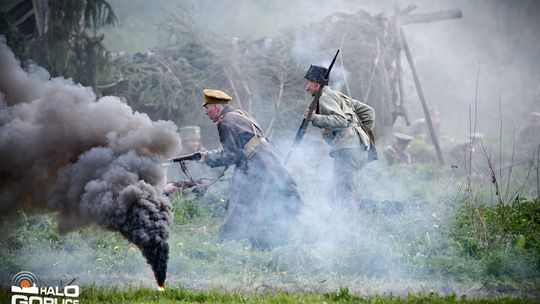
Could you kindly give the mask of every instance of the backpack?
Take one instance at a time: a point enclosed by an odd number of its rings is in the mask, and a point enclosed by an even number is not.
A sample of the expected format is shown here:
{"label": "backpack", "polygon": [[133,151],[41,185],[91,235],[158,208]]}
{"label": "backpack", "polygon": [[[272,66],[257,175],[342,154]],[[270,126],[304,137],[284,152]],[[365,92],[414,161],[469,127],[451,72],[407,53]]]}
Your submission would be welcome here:
{"label": "backpack", "polygon": [[[378,155],[375,143],[375,137],[373,131],[365,126],[365,119],[370,118],[375,119],[374,110],[372,107],[358,100],[352,98],[338,91],[335,91],[338,95],[353,111],[356,115],[357,121],[359,126],[369,139],[368,156],[368,162],[370,162],[378,159]],[[370,114],[371,111],[374,114]]]}

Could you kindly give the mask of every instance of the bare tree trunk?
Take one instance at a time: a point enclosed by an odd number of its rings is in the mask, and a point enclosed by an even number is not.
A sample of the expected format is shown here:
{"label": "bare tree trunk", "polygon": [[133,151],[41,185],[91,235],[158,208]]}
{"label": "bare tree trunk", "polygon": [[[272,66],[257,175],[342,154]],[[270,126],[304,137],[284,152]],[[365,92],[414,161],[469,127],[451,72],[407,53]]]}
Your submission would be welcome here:
{"label": "bare tree trunk", "polygon": [[225,68],[223,68],[224,71],[228,79],[230,85],[233,91],[233,93],[235,97],[238,102],[239,106],[239,107],[242,111],[244,108],[241,101],[237,90],[231,75],[229,71]]}
{"label": "bare tree trunk", "polygon": [[278,93],[277,98],[273,98],[274,110],[275,112],[270,121],[266,129],[267,137],[270,138],[273,132],[273,127],[277,113],[279,112],[279,110],[282,100],[284,92],[284,87],[285,83],[287,80],[287,76],[285,72],[281,71],[273,70],[274,73],[279,82],[279,89]]}
{"label": "bare tree trunk", "polygon": [[36,27],[38,31],[38,35],[40,36],[46,33],[48,29],[49,9],[48,2],[45,0],[32,0],[32,4],[34,12],[34,17],[36,21]]}
{"label": "bare tree trunk", "polygon": [[242,82],[244,90],[245,90],[248,97],[247,98],[248,103],[247,108],[248,106],[248,112],[250,112],[251,114],[252,108],[253,103],[251,89],[250,91],[249,87],[244,79]]}
{"label": "bare tree trunk", "polygon": [[343,78],[344,80],[347,93],[348,96],[351,96],[351,92],[348,83],[347,78],[345,73],[345,69],[343,61],[343,48],[344,40],[348,32],[342,36],[342,38],[340,48],[341,51],[340,52],[339,56],[340,62],[343,72]]}
{"label": "bare tree trunk", "polygon": [[381,93],[382,99],[380,111],[377,115],[380,123],[379,126],[383,128],[381,133],[386,135],[388,128],[386,127],[391,127],[392,123],[391,110],[391,104],[394,102],[391,94],[387,70],[386,65],[384,47],[382,47],[380,55],[378,65],[379,80],[380,82],[382,92]]}
{"label": "bare tree trunk", "polygon": [[365,94],[364,94],[362,102],[367,102],[367,101],[369,97],[372,85],[373,79],[379,63],[380,53],[380,41],[377,36],[376,40],[377,46],[377,53],[370,71],[368,82]]}

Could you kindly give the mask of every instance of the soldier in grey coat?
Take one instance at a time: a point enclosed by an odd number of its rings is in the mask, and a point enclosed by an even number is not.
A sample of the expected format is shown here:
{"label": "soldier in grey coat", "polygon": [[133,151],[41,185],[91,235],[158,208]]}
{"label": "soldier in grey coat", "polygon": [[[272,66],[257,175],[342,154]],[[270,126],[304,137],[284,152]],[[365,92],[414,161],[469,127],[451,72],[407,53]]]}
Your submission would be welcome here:
{"label": "soldier in grey coat", "polygon": [[291,225],[303,204],[303,201],[296,184],[279,160],[278,153],[274,146],[268,141],[259,125],[251,115],[229,105],[231,98],[223,91],[206,89],[204,93],[204,106],[208,117],[216,123],[222,148],[206,152],[201,152],[201,161],[211,167],[235,166],[231,181],[228,210],[224,221],[220,227],[221,239],[248,239],[256,246],[260,248],[266,248],[284,241],[292,229]]}
{"label": "soldier in grey coat", "polygon": [[[313,126],[320,128],[324,139],[331,145],[330,156],[334,159],[333,186],[333,197],[338,205],[349,208],[354,206],[354,202],[358,199],[355,194],[357,188],[356,179],[359,172],[367,162],[368,154],[367,150],[372,148],[372,143],[368,135],[373,129],[375,117],[375,112],[373,108],[366,104],[351,98],[340,92],[329,87],[325,78],[327,69],[320,66],[311,65],[305,76],[306,82],[306,90],[314,97],[319,87],[323,86],[322,93],[316,110],[312,116],[305,118],[311,121]],[[307,109],[304,116],[308,114]]]}

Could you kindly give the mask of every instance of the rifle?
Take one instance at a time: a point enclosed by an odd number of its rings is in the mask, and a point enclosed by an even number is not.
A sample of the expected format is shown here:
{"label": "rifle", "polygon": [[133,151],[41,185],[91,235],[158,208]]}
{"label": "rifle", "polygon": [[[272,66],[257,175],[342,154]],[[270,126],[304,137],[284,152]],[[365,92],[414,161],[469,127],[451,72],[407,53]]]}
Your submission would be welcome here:
{"label": "rifle", "polygon": [[185,163],[185,161],[196,161],[200,160],[202,156],[200,152],[195,152],[195,153],[184,155],[174,158],[167,160],[170,162],[179,162],[183,173],[189,180],[176,181],[172,184],[176,187],[184,189],[192,189],[197,195],[197,197],[201,196],[205,193],[207,188],[212,185],[224,176],[225,173],[229,166],[226,166],[219,176],[211,180],[207,178],[193,178],[188,168]]}
{"label": "rifle", "polygon": [[169,159],[168,160],[168,161],[173,162],[193,161],[197,161],[201,159],[201,153],[199,152],[195,152],[195,153],[184,155],[175,158]]}
{"label": "rifle", "polygon": [[[300,144],[306,132],[309,122],[307,118],[311,116],[315,110],[318,105],[319,100],[323,89],[325,85],[321,84],[314,97],[314,98],[309,106],[307,116],[303,119],[301,124],[297,132],[293,143],[289,149],[284,161],[284,165],[286,165],[292,153]],[[340,50],[338,49],[326,73],[325,78],[326,82],[328,82],[331,70],[335,62]]]}
{"label": "rifle", "polygon": [[182,170],[184,174],[188,177],[189,181],[194,182],[194,180],[191,175],[184,161],[196,161],[200,160],[202,156],[200,152],[196,152],[194,153],[185,155],[170,159],[167,161],[175,162],[179,162]]}

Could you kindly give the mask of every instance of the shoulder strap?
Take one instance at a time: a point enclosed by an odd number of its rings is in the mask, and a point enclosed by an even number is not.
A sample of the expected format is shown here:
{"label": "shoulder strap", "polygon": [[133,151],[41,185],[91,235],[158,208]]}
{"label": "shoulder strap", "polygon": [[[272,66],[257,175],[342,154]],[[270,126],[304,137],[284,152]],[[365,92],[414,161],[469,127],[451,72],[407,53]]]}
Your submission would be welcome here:
{"label": "shoulder strap", "polygon": [[[254,135],[258,137],[264,137],[263,134],[264,135],[262,130],[261,128],[249,115],[242,111],[238,109],[234,109],[236,110],[231,111],[225,114],[231,114],[241,116],[247,119],[250,123],[251,124]],[[259,132],[261,135],[261,136],[258,135],[257,130],[259,130]]]}

